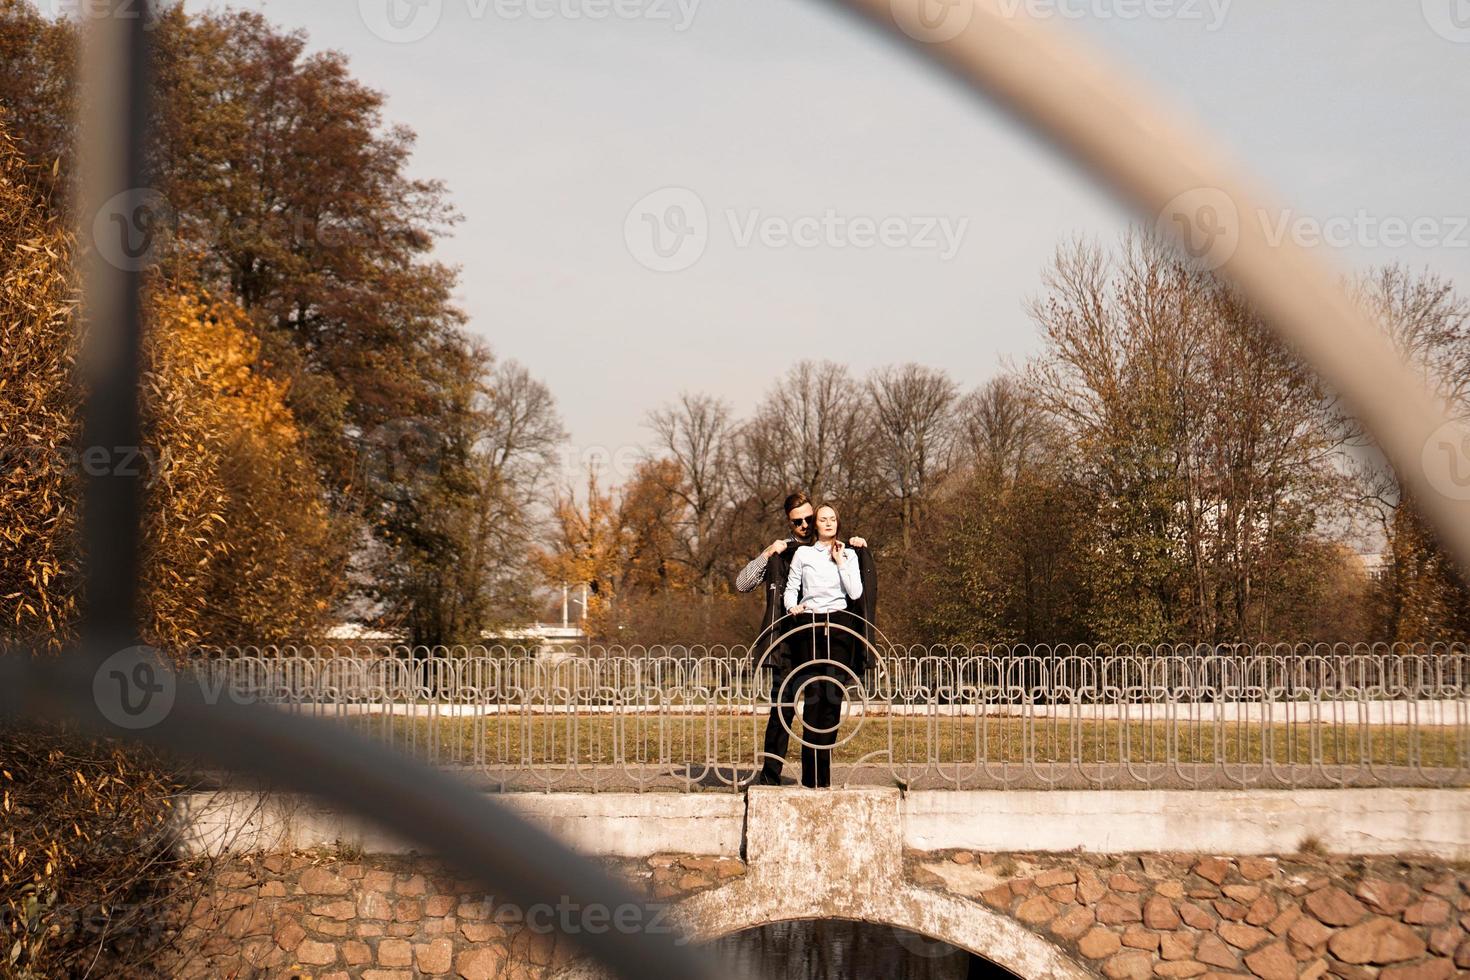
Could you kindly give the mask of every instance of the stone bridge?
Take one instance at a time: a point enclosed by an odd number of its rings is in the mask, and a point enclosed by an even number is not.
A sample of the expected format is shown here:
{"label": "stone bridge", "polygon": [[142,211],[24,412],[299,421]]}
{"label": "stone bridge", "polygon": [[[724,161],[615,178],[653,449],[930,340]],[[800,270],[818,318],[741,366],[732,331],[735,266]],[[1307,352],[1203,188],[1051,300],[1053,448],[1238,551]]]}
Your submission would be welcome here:
{"label": "stone bridge", "polygon": [[[895,788],[820,792],[755,787],[744,797],[710,794],[631,797],[664,817],[611,817],[627,801],[545,795],[518,801],[527,811],[591,851],[654,900],[652,921],[641,910],[515,909],[389,841],[353,840],[350,825],[315,811],[256,813],[251,848],[236,845],[184,926],[186,939],[203,941],[204,956],[176,966],[180,975],[399,980],[425,976],[589,979],[599,974],[576,955],[575,932],[601,928],[678,929],[700,942],[785,920],[838,918],[885,925],[945,941],[1026,978],[1255,977],[1282,980],[1323,977],[1442,980],[1470,969],[1470,817],[1458,791],[1323,791],[1338,804],[1325,821],[1306,794],[1277,794],[1251,811],[1202,814],[1200,792],[1177,821],[1148,819],[1169,808],[1151,792],[1129,794],[1133,814],[1113,812],[1113,821],[1134,827],[1132,845],[1109,850],[935,845],[970,833],[1004,842],[1015,836],[1057,837],[1069,823],[1075,835],[1109,841],[1108,823],[1082,809],[1067,815],[1066,793],[1048,793],[1048,813],[993,793],[985,810],[948,803],[973,819],[956,822],[931,802],[927,816]],[[1273,848],[1272,831],[1293,815],[1308,832],[1305,847]],[[1228,850],[1200,846],[1211,826],[1217,844],[1248,837],[1262,844]],[[336,849],[316,846],[330,833]],[[1150,833],[1155,848],[1136,847]]]}

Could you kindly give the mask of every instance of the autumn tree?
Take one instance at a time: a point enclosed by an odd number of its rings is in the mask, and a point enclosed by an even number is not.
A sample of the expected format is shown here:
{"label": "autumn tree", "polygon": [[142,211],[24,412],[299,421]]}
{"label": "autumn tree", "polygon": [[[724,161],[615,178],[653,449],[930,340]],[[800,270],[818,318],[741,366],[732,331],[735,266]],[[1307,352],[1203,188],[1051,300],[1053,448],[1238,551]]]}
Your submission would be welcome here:
{"label": "autumn tree", "polygon": [[350,472],[351,446],[342,439],[347,426],[369,432],[381,424],[431,413],[436,397],[434,358],[463,319],[450,302],[456,274],[427,258],[438,235],[456,220],[440,183],[411,178],[405,173],[415,140],[411,131],[382,119],[384,96],[353,79],[344,56],[335,52],[309,53],[305,33],[279,31],[257,13],[236,11],[190,15],[177,6],[164,15],[155,31],[160,113],[154,170],[178,221],[181,263],[197,253],[200,278],[233,296],[250,315],[279,369],[291,375],[297,412],[311,429],[313,454],[339,486]]}
{"label": "autumn tree", "polygon": [[661,490],[676,506],[663,509],[673,526],[670,530],[675,554],[669,556],[684,566],[706,595],[717,591],[729,574],[731,521],[734,515],[734,472],[735,433],[728,405],[707,395],[684,393],[675,404],[664,406],[650,413],[646,422],[656,437],[656,451],[671,465],[651,468],[634,479],[656,480]]}
{"label": "autumn tree", "polygon": [[[287,403],[285,385],[262,372],[259,345],[239,308],[187,283],[155,278],[146,295],[142,386],[145,439],[140,447],[115,447],[114,465],[134,467],[146,482],[141,578],[142,636],[176,651],[199,641],[237,642],[266,636],[308,636],[319,630],[339,587],[337,539],[315,471],[301,450],[303,435]],[[29,172],[9,141],[0,136],[0,299],[6,310],[5,358],[0,383],[0,430],[6,433],[3,558],[0,568],[4,620],[10,636],[58,646],[74,635],[78,566],[76,508],[81,471],[95,463],[78,443],[81,393],[76,382],[77,330],[70,241],[25,182]]]}
{"label": "autumn tree", "polygon": [[739,430],[736,475],[740,495],[754,501],[767,520],[791,489],[803,489],[815,498],[839,502],[849,528],[859,527],[879,514],[884,497],[877,466],[877,440],[871,405],[862,383],[853,379],[846,368],[833,362],[800,362],[772,386],[751,417]]}
{"label": "autumn tree", "polygon": [[1073,642],[1090,638],[1090,561],[1096,524],[1096,500],[1080,479],[1061,432],[1013,375],[1000,375],[965,397],[956,426],[965,433],[953,462],[956,472],[934,504],[934,516],[914,548],[916,583],[905,603],[910,620],[901,627],[910,635],[942,643]]}
{"label": "autumn tree", "polygon": [[[1470,588],[1392,470],[1360,430],[1354,430],[1359,452],[1357,474],[1364,494],[1380,517],[1389,555],[1384,632],[1387,638],[1412,643],[1470,636]],[[1470,419],[1470,304],[1448,281],[1432,273],[1415,274],[1393,265],[1363,277],[1355,285],[1360,302],[1380,322],[1394,344],[1453,417]]]}
{"label": "autumn tree", "polygon": [[539,501],[547,486],[556,446],[565,438],[550,391],[514,361],[496,364],[486,346],[469,342],[447,345],[435,360],[444,376],[438,387],[445,401],[433,412],[433,424],[420,420],[379,429],[362,476],[375,503],[371,512],[380,535],[393,546],[378,552],[372,582],[384,622],[403,625],[413,645],[426,647],[478,642],[486,630],[520,620],[532,611],[537,575],[533,565]]}
{"label": "autumn tree", "polygon": [[915,528],[924,518],[933,492],[948,466],[955,432],[953,407],[958,388],[945,372],[911,363],[878,370],[867,380],[866,391],[872,405],[876,453],[873,463],[883,478],[887,495],[896,507],[902,554],[906,556],[912,547]]}
{"label": "autumn tree", "polygon": [[[152,23],[156,117],[147,157],[163,202],[150,211],[164,270],[170,279],[196,283],[245,311],[244,325],[259,342],[258,370],[279,382],[302,434],[300,449],[313,464],[332,510],[351,520],[343,535],[359,549],[358,566],[381,567],[378,553],[400,547],[415,549],[398,557],[416,563],[453,550],[418,547],[402,522],[413,514],[400,506],[395,529],[378,519],[385,504],[397,506],[399,489],[357,478],[378,451],[382,432],[419,427],[454,433],[457,375],[444,367],[464,344],[462,314],[451,302],[458,274],[430,257],[438,237],[457,221],[441,183],[408,176],[415,135],[383,118],[384,96],[354,79],[341,53],[309,51],[305,33],[278,30],[258,13],[234,11],[191,13],[173,4]],[[45,200],[65,203],[73,174],[76,23],[65,18],[50,21],[21,0],[0,0],[0,103],[35,171],[59,191]],[[435,518],[424,512],[422,538],[436,536]],[[360,591],[380,597],[385,583],[365,580]],[[401,610],[411,597],[401,594],[387,604]],[[455,570],[443,567],[433,574],[448,581]]]}
{"label": "autumn tree", "polygon": [[1102,537],[1094,575],[1094,622],[1101,638],[1117,640],[1245,640],[1292,632],[1295,624],[1276,618],[1277,604],[1297,586],[1286,576],[1292,554],[1324,536],[1322,510],[1344,499],[1338,462],[1343,432],[1314,373],[1287,352],[1233,290],[1183,263],[1162,241],[1130,234],[1115,256],[1088,242],[1062,248],[1046,278],[1046,295],[1031,305],[1047,349],[1028,377],[1035,395],[1078,444],[1078,462],[1101,502]]}
{"label": "autumn tree", "polygon": [[161,282],[148,302],[150,378],[144,377],[144,412],[156,463],[145,530],[143,594],[151,636],[176,647],[193,642],[239,642],[265,637],[319,637],[341,588],[342,538],[329,513],[319,480],[301,446],[305,438],[287,404],[285,386],[259,370],[259,345],[238,306]]}
{"label": "autumn tree", "polygon": [[75,281],[70,267],[71,241],[43,209],[27,181],[28,171],[12,139],[0,127],[0,316],[5,324],[0,340],[0,433],[4,433],[4,464],[0,477],[0,617],[7,635],[57,646],[71,634],[77,610],[78,581],[76,577],[78,470],[70,464],[80,437],[77,415],[80,396],[75,379],[77,353]]}
{"label": "autumn tree", "polygon": [[614,495],[602,489],[595,468],[588,473],[584,499],[579,501],[573,487],[564,488],[554,502],[551,535],[547,546],[538,553],[537,560],[545,580],[552,585],[587,586],[588,595],[584,618],[589,632],[594,635],[607,635],[618,585],[623,573],[623,532]]}
{"label": "autumn tree", "polygon": [[13,150],[32,165],[27,183],[35,189],[37,203],[54,215],[61,215],[70,203],[69,184],[75,159],[77,38],[71,23],[44,18],[31,0],[0,0],[0,109]]}

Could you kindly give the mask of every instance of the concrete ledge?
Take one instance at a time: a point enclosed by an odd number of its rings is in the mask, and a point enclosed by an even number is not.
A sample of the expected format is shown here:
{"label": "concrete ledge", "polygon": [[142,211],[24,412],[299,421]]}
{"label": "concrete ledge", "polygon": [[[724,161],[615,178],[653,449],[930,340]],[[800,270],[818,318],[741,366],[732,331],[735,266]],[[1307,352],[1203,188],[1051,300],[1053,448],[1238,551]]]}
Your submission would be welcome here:
{"label": "concrete ledge", "polygon": [[[1327,790],[1101,790],[913,791],[896,797],[896,828],[903,849],[929,851],[961,848],[985,852],[1044,851],[1131,853],[1170,851],[1241,855],[1294,853],[1309,835],[1331,852],[1346,854],[1420,854],[1448,860],[1470,860],[1470,790],[1378,788]],[[747,827],[746,796],[727,792],[692,793],[503,793],[493,797],[586,854],[639,858],[657,853],[740,856]],[[312,801],[290,796],[221,791],[191,795],[180,807],[187,848],[196,853],[244,852],[345,844],[370,853],[405,853],[414,848],[349,815],[322,809]],[[761,788],[751,794],[818,806],[835,801],[836,793],[789,788]],[[772,847],[781,835],[762,833],[757,847]],[[862,799],[873,791],[850,790]]]}
{"label": "concrete ledge", "polygon": [[[745,797],[735,794],[611,793],[510,793],[493,795],[496,802],[514,810],[583,853],[620,857],[641,857],[656,853],[732,856],[740,855],[745,815]],[[222,791],[192,794],[179,808],[184,831],[184,847],[192,853],[236,853],[304,848],[342,844],[370,853],[406,853],[417,848],[352,815],[325,809],[311,800],[288,795]]]}
{"label": "concrete ledge", "polygon": [[908,793],[903,806],[905,847],[916,850],[964,848],[987,852],[1080,850],[1089,852],[1139,853],[1163,850],[1238,855],[1293,854],[1307,837],[1315,837],[1329,852],[1349,854],[1419,853],[1451,860],[1470,860],[1470,790],[1376,788],[1327,790],[1155,791],[925,791]]}

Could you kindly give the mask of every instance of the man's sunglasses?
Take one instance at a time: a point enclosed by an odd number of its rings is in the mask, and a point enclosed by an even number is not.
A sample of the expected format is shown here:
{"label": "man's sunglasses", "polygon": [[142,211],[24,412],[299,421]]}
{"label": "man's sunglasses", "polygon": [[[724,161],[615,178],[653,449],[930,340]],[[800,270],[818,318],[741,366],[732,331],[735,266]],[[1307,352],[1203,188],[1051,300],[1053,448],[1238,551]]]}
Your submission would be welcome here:
{"label": "man's sunglasses", "polygon": [[800,527],[809,524],[813,519],[811,515],[799,518],[788,518],[793,527]]}

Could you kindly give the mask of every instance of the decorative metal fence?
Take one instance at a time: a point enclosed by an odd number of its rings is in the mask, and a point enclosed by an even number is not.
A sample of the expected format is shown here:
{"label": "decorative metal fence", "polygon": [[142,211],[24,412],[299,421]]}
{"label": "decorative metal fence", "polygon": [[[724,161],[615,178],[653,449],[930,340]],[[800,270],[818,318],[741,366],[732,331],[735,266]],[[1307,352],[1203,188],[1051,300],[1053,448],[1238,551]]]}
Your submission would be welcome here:
{"label": "decorative metal fence", "polygon": [[[889,646],[877,649],[871,668],[844,676],[845,696],[833,760],[836,783],[933,788],[1187,788],[1436,785],[1470,784],[1470,651],[1465,644],[1325,646]],[[744,648],[693,644],[649,647],[596,646],[546,654],[527,647],[236,647],[199,650],[190,663],[204,691],[338,721],[439,766],[467,772],[494,789],[555,790],[739,789],[754,778],[762,760],[762,736],[773,706],[802,700],[767,663]]]}

